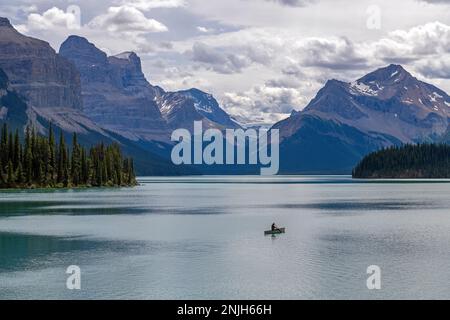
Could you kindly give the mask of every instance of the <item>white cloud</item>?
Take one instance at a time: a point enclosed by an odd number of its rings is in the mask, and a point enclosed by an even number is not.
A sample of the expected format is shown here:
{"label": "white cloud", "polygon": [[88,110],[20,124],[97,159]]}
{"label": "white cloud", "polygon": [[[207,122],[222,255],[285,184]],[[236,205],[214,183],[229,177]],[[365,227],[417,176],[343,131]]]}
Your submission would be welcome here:
{"label": "white cloud", "polygon": [[448,52],[450,51],[450,26],[439,22],[433,22],[423,25],[414,27],[407,31],[401,30],[394,31],[389,34],[390,38],[401,45],[409,46],[411,54],[418,55],[425,55],[437,53]]}
{"label": "white cloud", "polygon": [[305,93],[310,91],[315,86],[309,81],[304,81],[291,77],[284,77],[278,79],[266,81],[264,84],[255,86],[249,90],[242,92],[227,92],[221,100],[227,111],[234,115],[240,120],[245,122],[270,124],[288,117],[292,111],[306,105],[308,101]]}
{"label": "white cloud", "polygon": [[173,8],[182,7],[186,5],[186,4],[185,0],[122,0],[118,1],[119,4],[134,7],[141,10],[146,11],[157,8]]}
{"label": "white cloud", "polygon": [[364,51],[360,49],[353,42],[346,38],[309,38],[297,43],[299,56],[302,56],[302,65],[310,67],[320,67],[338,70],[341,69],[359,69],[367,65],[367,57]]}
{"label": "white cloud", "polygon": [[27,24],[19,27],[22,31],[29,30],[48,30],[56,28],[66,28],[70,30],[75,30],[80,29],[80,16],[75,13],[71,12],[66,12],[56,7],[55,6],[41,14],[37,13],[32,13],[28,15]]}
{"label": "white cloud", "polygon": [[148,18],[139,10],[134,7],[125,5],[118,7],[110,7],[107,12],[96,17],[89,23],[89,27],[94,29],[98,28],[105,29],[110,32],[133,32],[137,33],[160,32],[168,31],[168,28],[163,24],[153,19]]}
{"label": "white cloud", "polygon": [[199,62],[208,69],[214,70],[219,73],[223,73],[225,74],[241,72],[244,67],[250,66],[251,62],[246,55],[242,54],[237,54],[225,52],[218,48],[213,47],[201,42],[197,42],[192,46],[192,50],[187,52],[194,62]]}
{"label": "white cloud", "polygon": [[213,30],[205,27],[199,26],[196,28],[199,32],[204,33],[209,33],[215,31]]}
{"label": "white cloud", "polygon": [[278,3],[285,6],[296,7],[302,7],[310,4],[316,2],[313,0],[267,0],[265,1],[270,1]]}
{"label": "white cloud", "polygon": [[419,62],[417,68],[419,72],[427,78],[432,79],[450,79],[450,53],[445,54],[438,57],[434,56]]}
{"label": "white cloud", "polygon": [[244,123],[249,123],[270,124],[278,121],[282,119],[287,118],[294,108],[296,106],[304,102],[304,98],[300,95],[298,90],[287,88],[276,88],[264,85],[255,87],[248,91],[239,93],[235,92],[226,93],[223,99],[223,104],[227,111]]}

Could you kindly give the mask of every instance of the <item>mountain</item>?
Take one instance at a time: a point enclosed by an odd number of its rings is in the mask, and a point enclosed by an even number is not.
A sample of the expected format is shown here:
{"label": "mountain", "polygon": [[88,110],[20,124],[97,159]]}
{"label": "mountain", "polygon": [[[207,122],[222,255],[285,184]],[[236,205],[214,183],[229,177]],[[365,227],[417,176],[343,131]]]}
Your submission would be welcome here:
{"label": "mountain", "polygon": [[140,58],[134,53],[127,52],[119,55],[109,57],[102,51],[84,38],[76,36],[71,36],[61,45],[59,53],[70,61],[78,68],[81,78],[84,112],[95,122],[107,129],[134,140],[166,140],[169,135],[167,125],[160,112],[155,100],[160,91],[148,84],[142,71]]}
{"label": "mountain", "polygon": [[80,82],[76,68],[66,60],[55,53],[48,43],[40,40],[24,36],[14,29],[7,18],[0,18],[0,65],[9,77],[11,87],[19,92],[29,99],[35,108],[68,108],[80,110],[82,107]]}
{"label": "mountain", "polygon": [[212,95],[194,88],[188,90],[164,93],[157,100],[162,114],[171,129],[182,128],[193,129],[193,121],[203,121],[203,128],[217,128],[222,129],[229,128],[233,129],[240,128],[239,124],[231,119],[231,117],[221,108],[216,100]]}
{"label": "mountain", "polygon": [[434,86],[421,81],[414,77],[399,65],[389,65],[350,83],[330,79],[312,101],[300,112],[295,112],[287,119],[275,124],[273,128],[279,129],[281,138],[280,153],[281,172],[290,173],[350,173],[355,164],[365,155],[386,146],[411,143],[441,141],[449,131],[450,107],[450,98],[445,92]]}
{"label": "mountain", "polygon": [[172,129],[185,128],[192,129],[194,120],[203,121],[206,127],[224,128],[237,126],[219,106],[217,102],[212,96],[197,89],[177,92],[165,92],[162,88],[149,84],[143,73],[140,59],[134,52],[126,52],[110,57],[86,39],[78,36],[70,36],[60,47],[60,54],[75,64],[81,74],[81,85],[85,112],[94,121],[104,127],[126,137],[141,142],[158,141],[169,142]]}
{"label": "mountain", "polygon": [[[79,142],[85,146],[89,146],[101,142],[108,144],[115,142],[120,144],[125,154],[134,157],[138,174],[161,175],[181,174],[186,172],[184,168],[174,166],[171,162],[155,152],[149,152],[150,146],[144,148],[134,141],[127,138],[99,125],[84,113],[80,76],[76,66],[53,50],[47,42],[25,36],[13,28],[8,19],[0,17],[0,122],[7,123],[10,128],[18,129],[22,135],[27,125],[32,125],[39,133],[44,135],[48,133],[50,122],[57,133],[62,132],[69,145],[72,133],[77,133]],[[153,149],[158,149],[161,145],[149,143]]]}
{"label": "mountain", "polygon": [[[83,114],[82,107],[81,88],[79,74],[75,66],[53,50],[47,42],[22,35],[14,29],[7,18],[0,18],[0,67],[8,77],[10,89],[19,95],[27,105],[27,112],[28,123],[33,123],[39,132],[44,133],[46,122],[50,121],[55,123],[68,132],[75,132],[86,135],[92,133],[108,136],[108,133]],[[44,119],[47,121],[38,121]]]}

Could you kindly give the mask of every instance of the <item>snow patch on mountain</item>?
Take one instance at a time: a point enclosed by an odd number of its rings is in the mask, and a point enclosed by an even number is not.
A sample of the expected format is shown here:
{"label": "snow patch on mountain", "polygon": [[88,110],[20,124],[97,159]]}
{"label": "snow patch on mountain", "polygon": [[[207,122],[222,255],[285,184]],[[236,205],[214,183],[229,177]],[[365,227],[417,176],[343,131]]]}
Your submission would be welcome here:
{"label": "snow patch on mountain", "polygon": [[119,59],[130,60],[130,56],[132,55],[132,52],[125,52],[121,53],[113,56]]}
{"label": "snow patch on mountain", "polygon": [[377,96],[378,94],[378,90],[374,90],[369,86],[361,82],[357,81],[350,83],[350,87],[352,94],[360,95],[373,96]]}
{"label": "snow patch on mountain", "polygon": [[194,102],[194,106],[197,111],[200,111],[208,113],[212,113],[213,112],[212,107],[208,104],[204,104],[196,102],[195,104]]}

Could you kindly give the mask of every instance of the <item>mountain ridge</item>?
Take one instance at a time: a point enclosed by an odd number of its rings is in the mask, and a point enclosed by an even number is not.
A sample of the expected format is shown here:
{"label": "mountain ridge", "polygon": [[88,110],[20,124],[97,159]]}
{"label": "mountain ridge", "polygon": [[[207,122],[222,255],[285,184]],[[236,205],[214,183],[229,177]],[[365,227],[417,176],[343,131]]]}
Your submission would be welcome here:
{"label": "mountain ridge", "polygon": [[127,51],[114,55],[108,56],[85,38],[71,35],[61,45],[59,52],[63,56],[76,65],[80,71],[83,93],[84,108],[94,121],[109,129],[136,141],[157,141],[170,142],[170,131],[177,128],[186,128],[192,131],[193,121],[202,121],[206,127],[222,128],[238,126],[220,106],[212,96],[198,89],[192,89],[173,92],[167,92],[160,87],[152,85],[146,78],[142,71],[141,59],[135,52]]}
{"label": "mountain ridge", "polygon": [[[333,79],[328,81],[302,111],[292,113],[290,117],[275,124],[272,128],[280,130],[281,143],[280,152],[282,172],[329,172],[350,173],[357,160],[370,152],[389,146],[410,143],[441,141],[449,133],[450,105],[450,98],[443,90],[415,78],[400,65],[393,64],[376,70],[352,82],[346,82]],[[314,144],[328,149],[332,143],[334,150],[328,154],[316,150]],[[303,153],[308,154],[308,158],[301,163],[290,158]],[[340,153],[347,154],[338,165],[333,162],[333,157]],[[356,152],[355,157],[349,150],[353,147]],[[305,136],[309,136],[314,141],[305,141]],[[322,129],[313,129],[312,123]],[[317,163],[322,163],[322,167],[318,168]],[[355,137],[359,137],[358,143],[355,142]],[[315,150],[312,154],[311,149]]]}

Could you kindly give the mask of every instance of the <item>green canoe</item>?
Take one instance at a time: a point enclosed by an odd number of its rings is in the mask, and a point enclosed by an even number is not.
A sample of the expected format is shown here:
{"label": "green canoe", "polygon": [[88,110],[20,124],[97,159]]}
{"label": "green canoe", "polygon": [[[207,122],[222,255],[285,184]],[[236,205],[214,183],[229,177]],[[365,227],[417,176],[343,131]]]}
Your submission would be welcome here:
{"label": "green canoe", "polygon": [[264,231],[264,234],[267,235],[271,235],[285,233],[285,228],[279,228],[279,229],[272,231],[273,230]]}

